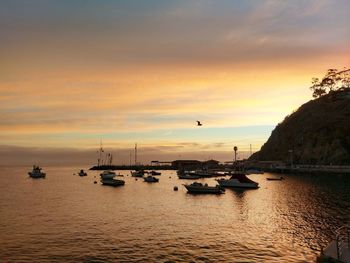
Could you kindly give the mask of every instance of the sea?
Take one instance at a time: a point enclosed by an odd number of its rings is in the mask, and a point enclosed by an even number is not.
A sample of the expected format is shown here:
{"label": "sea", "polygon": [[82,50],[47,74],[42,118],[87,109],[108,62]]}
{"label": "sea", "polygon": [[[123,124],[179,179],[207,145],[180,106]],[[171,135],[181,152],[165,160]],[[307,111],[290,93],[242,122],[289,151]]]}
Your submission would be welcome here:
{"label": "sea", "polygon": [[[2,166],[0,172],[0,262],[280,262],[314,262],[321,249],[332,240],[336,229],[350,222],[350,176],[323,175],[255,174],[248,177],[259,183],[260,188],[255,190],[227,190],[223,195],[196,195],[188,194],[183,184],[193,182],[178,179],[175,171],[161,171],[159,183],[146,183],[140,178],[130,177],[130,171],[116,171],[124,176],[118,178],[125,180],[125,185],[120,187],[102,186],[99,181],[99,171],[88,171],[88,176],[80,178],[77,174],[80,169],[86,169],[90,167],[74,166],[48,166],[43,168],[47,175],[45,179],[33,179],[28,176],[31,166],[9,167]],[[215,184],[215,178],[196,180],[211,185]],[[265,178],[282,176],[286,179],[282,181],[269,181]],[[178,186],[178,191],[174,191],[174,186]]]}

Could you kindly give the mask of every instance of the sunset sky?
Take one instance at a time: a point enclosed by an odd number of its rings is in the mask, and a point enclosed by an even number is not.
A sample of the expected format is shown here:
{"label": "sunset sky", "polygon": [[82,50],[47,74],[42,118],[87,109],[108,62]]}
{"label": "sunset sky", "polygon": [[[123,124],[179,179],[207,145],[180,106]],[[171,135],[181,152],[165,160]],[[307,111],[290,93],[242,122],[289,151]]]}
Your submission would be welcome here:
{"label": "sunset sky", "polygon": [[[206,1],[114,1],[94,0],[28,1],[2,0],[0,6],[0,154],[5,157],[0,163],[4,163],[17,156],[31,161],[50,155],[56,158],[77,154],[77,158],[92,163],[101,138],[105,147],[117,155],[116,163],[128,163],[133,144],[138,141],[141,161],[147,162],[153,159],[165,160],[187,158],[231,160],[233,146],[237,145],[241,151],[249,151],[249,144],[256,152],[268,138],[274,127],[302,104],[311,99],[310,84],[312,77],[321,77],[328,68],[350,67],[350,0],[300,0],[280,1],[276,0]],[[195,120],[200,120],[204,125],[197,128]]]}

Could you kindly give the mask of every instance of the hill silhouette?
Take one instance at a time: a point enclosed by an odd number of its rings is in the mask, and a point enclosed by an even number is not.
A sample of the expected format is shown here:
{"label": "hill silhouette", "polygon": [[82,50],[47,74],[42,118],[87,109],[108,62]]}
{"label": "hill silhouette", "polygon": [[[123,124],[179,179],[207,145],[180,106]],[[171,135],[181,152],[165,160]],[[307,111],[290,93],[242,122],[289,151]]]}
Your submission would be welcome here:
{"label": "hill silhouette", "polygon": [[250,160],[270,161],[275,160],[285,161],[289,163],[292,155],[294,164],[345,165],[350,165],[350,89],[338,91],[334,91],[317,99],[308,102],[304,104],[295,112],[285,118],[283,122],[278,124],[271,134],[267,142],[262,146],[261,150],[250,157]]}

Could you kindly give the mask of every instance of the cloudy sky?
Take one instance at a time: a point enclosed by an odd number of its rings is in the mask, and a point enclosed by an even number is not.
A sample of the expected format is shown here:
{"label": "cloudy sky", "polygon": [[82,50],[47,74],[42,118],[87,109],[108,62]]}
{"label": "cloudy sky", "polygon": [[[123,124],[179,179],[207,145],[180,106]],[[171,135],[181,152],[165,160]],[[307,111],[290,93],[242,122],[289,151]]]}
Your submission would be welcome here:
{"label": "cloudy sky", "polygon": [[[34,152],[43,158],[50,153],[55,158],[84,152],[85,159],[95,159],[95,151],[102,139],[104,145],[120,157],[116,162],[125,163],[129,161],[129,154],[135,142],[139,145],[142,162],[154,159],[167,160],[173,158],[215,158],[223,161],[232,158],[232,147],[237,144],[241,151],[249,151],[249,144],[255,152],[266,140],[277,123],[312,97],[308,88],[312,77],[321,77],[328,68],[350,67],[350,0],[298,0],[174,1],[158,0],[140,1],[72,0],[48,1],[2,0],[0,6],[0,151],[6,156],[20,156],[24,160]],[[201,120],[204,125],[196,128],[195,120]]]}

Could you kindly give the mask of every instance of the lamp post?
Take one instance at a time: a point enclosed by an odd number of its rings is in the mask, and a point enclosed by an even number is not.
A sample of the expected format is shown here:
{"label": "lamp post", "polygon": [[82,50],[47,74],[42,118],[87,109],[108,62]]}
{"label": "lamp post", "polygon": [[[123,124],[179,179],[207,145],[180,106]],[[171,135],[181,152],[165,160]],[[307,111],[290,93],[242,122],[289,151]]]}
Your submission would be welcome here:
{"label": "lamp post", "polygon": [[237,159],[237,155],[238,147],[237,146],[234,146],[233,151],[234,149],[234,162],[235,164]]}

